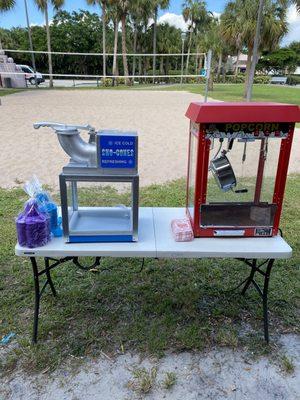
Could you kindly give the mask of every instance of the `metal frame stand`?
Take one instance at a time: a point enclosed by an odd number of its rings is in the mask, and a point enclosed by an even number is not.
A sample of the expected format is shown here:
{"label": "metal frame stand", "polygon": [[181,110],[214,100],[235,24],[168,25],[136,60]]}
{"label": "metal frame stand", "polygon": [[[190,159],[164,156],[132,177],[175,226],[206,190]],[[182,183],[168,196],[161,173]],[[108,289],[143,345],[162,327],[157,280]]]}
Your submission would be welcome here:
{"label": "metal frame stand", "polygon": [[[91,270],[100,265],[101,257],[95,257],[95,262],[90,266],[84,266],[80,264],[77,257],[70,257],[72,256],[58,259],[47,257],[44,258],[45,268],[39,272],[36,257],[30,257],[33,270],[35,294],[34,316],[33,325],[33,331],[32,342],[37,344],[39,310],[40,308],[40,301],[45,288],[49,285],[52,292],[53,296],[57,295],[51,276],[50,271],[56,267],[68,261],[72,261],[74,265],[81,269],[86,271]],[[238,258],[238,260],[243,262],[251,268],[249,276],[236,287],[233,290],[237,289],[243,286],[241,293],[244,296],[252,283],[262,299],[263,305],[264,335],[265,341],[269,344],[268,302],[268,292],[271,270],[275,260],[273,259],[267,259],[259,264],[257,259],[250,259]],[[264,283],[262,289],[254,279],[256,273],[261,274],[264,278]],[[40,276],[46,275],[46,279],[42,287],[40,289]],[[143,271],[145,259],[143,257],[141,267],[137,272]],[[264,272],[261,268],[266,265],[266,269]]]}
{"label": "metal frame stand", "polygon": [[[33,331],[32,342],[37,344],[38,327],[38,323],[40,304],[40,300],[44,291],[49,283],[53,296],[56,296],[57,294],[52,280],[50,271],[57,266],[63,263],[73,259],[73,257],[67,257],[59,259],[58,260],[50,257],[44,257],[45,268],[39,272],[37,262],[35,257],[30,257],[31,262],[33,270],[34,281],[35,295],[34,316],[33,327]],[[46,274],[46,280],[43,285],[40,290],[40,282],[39,277]],[[54,263],[50,265],[50,261],[54,261]]]}
{"label": "metal frame stand", "polygon": [[[267,259],[259,264],[257,263],[257,259],[237,259],[242,261],[251,268],[250,274],[238,287],[244,285],[241,292],[242,295],[245,295],[251,284],[252,284],[262,299],[263,307],[264,332],[264,337],[266,342],[269,343],[269,333],[268,310],[268,292],[270,276],[273,265],[275,260],[273,259]],[[264,278],[264,283],[262,289],[259,285],[254,279],[256,273],[261,274]],[[265,271],[261,270],[261,267],[266,266]]]}

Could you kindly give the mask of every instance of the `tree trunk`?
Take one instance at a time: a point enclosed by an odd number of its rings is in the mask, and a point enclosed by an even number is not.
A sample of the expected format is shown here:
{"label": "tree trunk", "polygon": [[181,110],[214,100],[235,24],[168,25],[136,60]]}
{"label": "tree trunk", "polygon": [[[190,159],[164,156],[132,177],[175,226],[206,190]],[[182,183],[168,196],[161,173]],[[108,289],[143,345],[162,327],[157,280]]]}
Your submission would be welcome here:
{"label": "tree trunk", "polygon": [[213,91],[213,87],[214,75],[214,70],[213,65],[212,65],[209,78],[208,83],[208,91]]}
{"label": "tree trunk", "polygon": [[164,71],[164,61],[163,57],[160,57],[160,67],[159,71],[160,75],[163,75]]}
{"label": "tree trunk", "polygon": [[170,57],[167,57],[166,60],[165,67],[165,71],[166,75],[169,75],[169,69],[170,61]]}
{"label": "tree trunk", "polygon": [[51,44],[50,29],[49,25],[48,10],[48,0],[45,5],[45,11],[44,9],[45,17],[46,28],[47,42],[48,59],[49,71],[49,87],[52,88],[53,88],[53,68],[52,63]]}
{"label": "tree trunk", "polygon": [[[0,38],[0,54],[3,48],[1,39],[1,35]],[[0,87],[2,87],[2,80],[0,75]]]}
{"label": "tree trunk", "polygon": [[122,53],[123,61],[124,75],[126,76],[125,80],[125,84],[129,85],[129,79],[127,78],[129,74],[128,69],[127,55],[126,42],[126,14],[123,14],[121,18],[122,28]]}
{"label": "tree trunk", "polygon": [[29,19],[27,3],[27,0],[24,0],[24,4],[25,12],[27,27],[28,34],[29,46],[31,53],[31,59],[32,65],[35,75],[35,87],[38,88],[38,83],[36,77],[36,71],[35,56],[33,52],[33,45],[31,31]]}
{"label": "tree trunk", "polygon": [[227,67],[226,69],[226,63],[224,63],[222,74],[222,80],[224,84],[226,81],[226,71]]}
{"label": "tree trunk", "polygon": [[256,66],[258,59],[259,46],[260,42],[261,30],[263,15],[263,10],[265,2],[265,0],[260,0],[259,2],[258,13],[257,17],[255,34],[253,48],[252,52],[253,54],[252,60],[248,77],[247,84],[247,88],[245,96],[248,102],[251,101],[252,95],[252,90],[254,81],[255,71]]}
{"label": "tree trunk", "polygon": [[149,57],[144,57],[144,75],[147,75],[150,64],[150,60]]}
{"label": "tree trunk", "polygon": [[188,50],[186,62],[186,72],[185,70],[186,75],[188,75],[189,67],[189,61],[191,48],[192,40],[192,34],[193,32],[191,28],[189,39]]}
{"label": "tree trunk", "polygon": [[[142,75],[142,58],[143,57],[139,56],[138,61],[138,74],[141,75]],[[139,47],[139,52],[142,53],[142,48],[140,44]]]}
{"label": "tree trunk", "polygon": [[251,62],[252,58],[253,49],[252,45],[248,45],[248,52],[246,68],[245,78],[244,91],[244,98],[246,98],[247,94],[248,84],[249,74],[251,66]]}
{"label": "tree trunk", "polygon": [[[134,52],[133,60],[132,75],[135,75],[136,65],[136,56],[135,56],[137,48],[137,27],[135,22],[134,24],[134,30],[133,47],[133,54]],[[134,81],[134,78],[133,79]]]}
{"label": "tree trunk", "polygon": [[222,63],[222,50],[219,55],[218,63],[217,72],[217,77],[216,75],[217,81],[219,81],[220,73],[221,73]]}
{"label": "tree trunk", "polygon": [[[156,71],[156,49],[157,31],[157,22],[158,8],[156,5],[154,12],[154,16],[153,33],[153,75],[155,75]],[[153,84],[155,80],[155,78],[154,77],[153,80]]]}
{"label": "tree trunk", "polygon": [[105,79],[106,75],[106,2],[104,1],[102,1],[102,39],[103,57],[103,79]]}
{"label": "tree trunk", "polygon": [[236,63],[235,70],[235,74],[234,72],[235,78],[236,78],[238,74],[238,69],[239,65],[238,67],[240,55],[241,54],[239,50],[238,50]]}
{"label": "tree trunk", "polygon": [[118,41],[118,24],[119,22],[117,17],[114,22],[114,47],[113,64],[113,75],[117,76],[117,59]]}
{"label": "tree trunk", "polygon": [[[198,53],[195,57],[195,74],[198,74],[198,68],[199,58]],[[196,48],[196,53],[200,52],[199,51],[198,45]]]}

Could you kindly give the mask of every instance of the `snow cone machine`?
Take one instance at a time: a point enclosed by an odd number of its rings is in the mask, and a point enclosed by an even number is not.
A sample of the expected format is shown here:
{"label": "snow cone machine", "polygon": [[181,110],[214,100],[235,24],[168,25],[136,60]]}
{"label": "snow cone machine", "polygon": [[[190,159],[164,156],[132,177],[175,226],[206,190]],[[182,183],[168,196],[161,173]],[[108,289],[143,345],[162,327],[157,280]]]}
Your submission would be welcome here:
{"label": "snow cone machine", "polygon": [[[138,137],[136,132],[128,132],[113,130],[105,130],[97,132],[94,128],[88,125],[81,126],[47,122],[34,123],[34,128],[49,127],[53,129],[57,135],[60,145],[71,158],[68,164],[64,167],[59,177],[63,233],[67,242],[74,243],[103,242],[128,242],[137,241],[138,229],[138,209],[139,187],[138,164]],[[103,188],[103,184],[119,184],[130,187],[131,199],[127,206],[115,204],[111,205],[97,204],[93,207],[80,205],[81,202],[87,201],[84,195],[80,196],[79,185],[92,186],[96,184]],[[89,136],[88,143],[79,136],[81,130],[87,131]],[[102,200],[100,189],[99,196],[99,204]],[[103,196],[107,196],[107,191]]]}
{"label": "snow cone machine", "polygon": [[268,237],[277,235],[279,226],[295,123],[300,121],[300,108],[295,105],[268,103],[199,103],[195,102],[190,104],[186,114],[190,121],[187,185],[186,210],[192,226],[195,237]]}

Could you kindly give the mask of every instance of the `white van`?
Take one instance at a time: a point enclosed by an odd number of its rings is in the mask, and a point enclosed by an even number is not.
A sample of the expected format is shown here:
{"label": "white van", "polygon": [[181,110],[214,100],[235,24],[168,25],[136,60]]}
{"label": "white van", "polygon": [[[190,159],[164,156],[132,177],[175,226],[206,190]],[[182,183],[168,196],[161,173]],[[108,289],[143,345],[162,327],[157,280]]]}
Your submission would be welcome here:
{"label": "white van", "polygon": [[37,84],[39,84],[43,82],[45,82],[45,80],[42,74],[38,72],[34,73],[34,71],[31,66],[25,65],[18,65],[22,70],[25,74],[25,77],[26,81],[29,81],[31,85],[35,85],[35,77],[36,75]]}

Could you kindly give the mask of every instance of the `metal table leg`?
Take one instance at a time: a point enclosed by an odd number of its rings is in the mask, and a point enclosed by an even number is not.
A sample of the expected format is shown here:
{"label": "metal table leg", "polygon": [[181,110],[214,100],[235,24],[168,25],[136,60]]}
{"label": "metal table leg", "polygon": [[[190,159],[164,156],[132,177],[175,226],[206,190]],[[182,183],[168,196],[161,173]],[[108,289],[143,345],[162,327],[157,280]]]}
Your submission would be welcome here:
{"label": "metal table leg", "polygon": [[50,263],[49,258],[46,257],[45,260],[45,271],[49,285],[54,296],[58,295],[57,294],[51,277],[50,269]]}
{"label": "metal table leg", "polygon": [[35,297],[34,314],[33,329],[33,333],[32,342],[35,343],[37,342],[38,326],[39,309],[40,303],[40,294],[39,277],[37,264],[36,259],[35,257],[30,257],[31,262],[33,270],[34,279]]}
{"label": "metal table leg", "polygon": [[[56,296],[57,294],[52,280],[50,270],[63,263],[72,259],[72,257],[67,257],[57,260],[49,257],[45,257],[44,260],[45,268],[39,272],[38,268],[37,261],[35,257],[30,257],[31,262],[33,271],[34,282],[35,296],[34,313],[32,342],[37,344],[38,328],[38,323],[41,297],[48,283],[50,287],[53,295]],[[46,279],[42,287],[40,287],[40,275],[46,275]],[[54,263],[50,265],[50,260],[54,261]]]}
{"label": "metal table leg", "polygon": [[264,336],[267,343],[269,343],[269,333],[268,314],[268,290],[270,275],[272,267],[274,263],[274,259],[270,259],[272,260],[269,260],[265,274],[265,278],[263,292],[263,303],[264,323]]}
{"label": "metal table leg", "polygon": [[[248,289],[251,284],[252,284],[262,299],[263,305],[264,332],[264,337],[266,342],[269,343],[269,334],[268,311],[268,292],[270,276],[273,265],[275,260],[273,259],[268,259],[258,265],[256,259],[251,260],[245,259],[239,259],[252,268],[251,269],[249,276],[246,281],[241,293],[244,295]],[[264,276],[264,281],[263,290],[257,283],[254,278],[256,273],[258,273]],[[261,266],[267,265],[265,271],[261,270]]]}

